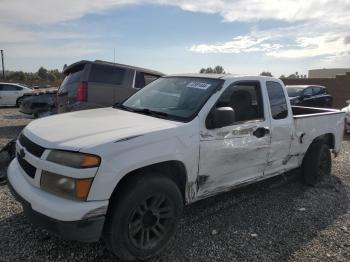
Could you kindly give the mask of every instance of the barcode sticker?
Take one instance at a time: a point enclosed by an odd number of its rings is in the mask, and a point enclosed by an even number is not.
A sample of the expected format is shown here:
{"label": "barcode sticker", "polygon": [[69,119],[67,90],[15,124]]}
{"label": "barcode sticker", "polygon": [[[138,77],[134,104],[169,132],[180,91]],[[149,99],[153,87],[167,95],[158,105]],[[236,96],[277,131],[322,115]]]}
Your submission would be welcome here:
{"label": "barcode sticker", "polygon": [[201,82],[193,81],[191,82],[188,84],[187,83],[187,87],[191,88],[195,88],[204,90],[208,89],[211,85],[211,84]]}

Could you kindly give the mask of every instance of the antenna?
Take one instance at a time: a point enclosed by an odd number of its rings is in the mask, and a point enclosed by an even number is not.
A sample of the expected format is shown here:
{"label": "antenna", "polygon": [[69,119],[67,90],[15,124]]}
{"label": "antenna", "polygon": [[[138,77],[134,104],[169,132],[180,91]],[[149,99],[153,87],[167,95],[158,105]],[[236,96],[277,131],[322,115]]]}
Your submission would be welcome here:
{"label": "antenna", "polygon": [[113,60],[115,64],[115,47],[114,49],[114,60]]}
{"label": "antenna", "polygon": [[1,54],[2,66],[2,72],[3,78],[5,81],[5,74],[4,59],[3,50],[0,50]]}

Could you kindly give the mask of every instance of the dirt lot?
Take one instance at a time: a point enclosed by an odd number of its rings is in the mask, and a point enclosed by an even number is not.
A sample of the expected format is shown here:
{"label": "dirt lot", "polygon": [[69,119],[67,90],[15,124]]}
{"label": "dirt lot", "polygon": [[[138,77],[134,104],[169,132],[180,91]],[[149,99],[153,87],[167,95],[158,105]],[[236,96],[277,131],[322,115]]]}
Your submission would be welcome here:
{"label": "dirt lot", "polygon": [[[298,178],[298,172],[276,179],[271,180],[205,200],[186,208],[177,233],[171,244],[163,254],[152,261],[350,261],[350,211],[349,207],[350,177],[350,140],[343,141],[343,152],[338,158],[334,159],[332,175],[323,182],[312,188],[304,186]],[[102,243],[87,244],[65,241],[42,230],[32,228],[21,212],[21,207],[11,196],[6,186],[0,188],[0,261],[17,261],[21,260],[34,261],[110,261],[115,259],[104,247]],[[8,109],[0,108],[0,147],[17,134],[31,119],[25,118],[14,108]]]}

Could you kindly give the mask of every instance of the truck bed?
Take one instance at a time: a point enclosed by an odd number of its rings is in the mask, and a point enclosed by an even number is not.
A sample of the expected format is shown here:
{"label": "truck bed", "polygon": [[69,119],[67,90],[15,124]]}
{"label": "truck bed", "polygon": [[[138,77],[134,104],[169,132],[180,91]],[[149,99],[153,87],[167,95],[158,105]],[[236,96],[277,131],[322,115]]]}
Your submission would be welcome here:
{"label": "truck bed", "polygon": [[294,121],[294,126],[295,128],[293,137],[294,137],[291,149],[291,153],[298,153],[304,154],[312,141],[316,137],[323,136],[321,135],[329,134],[330,140],[331,138],[334,144],[333,149],[333,153],[338,153],[341,148],[341,143],[343,138],[344,126],[344,120],[345,116],[344,112],[334,109],[316,108],[306,107],[292,106],[293,117]]}
{"label": "truck bed", "polygon": [[321,115],[328,114],[340,113],[342,112],[336,109],[321,108],[307,107],[296,106],[292,106],[293,117],[296,118],[304,117],[308,117],[323,114]]}

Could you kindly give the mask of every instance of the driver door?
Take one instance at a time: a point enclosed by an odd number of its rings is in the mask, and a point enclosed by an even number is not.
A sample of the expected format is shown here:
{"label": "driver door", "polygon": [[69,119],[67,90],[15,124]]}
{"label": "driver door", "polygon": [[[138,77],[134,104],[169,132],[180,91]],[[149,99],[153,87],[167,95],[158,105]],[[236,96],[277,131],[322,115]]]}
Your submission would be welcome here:
{"label": "driver door", "polygon": [[218,192],[227,190],[236,185],[244,182],[262,177],[267,164],[268,155],[270,143],[269,122],[265,116],[264,112],[268,112],[264,108],[261,85],[259,81],[248,81],[235,83],[227,88],[217,102],[216,107],[233,107],[235,111],[236,116],[240,114],[240,108],[236,108],[232,103],[232,98],[237,90],[250,93],[251,99],[250,109],[254,109],[255,113],[250,114],[230,125],[214,129],[202,128],[200,136],[200,158],[199,162],[198,195],[201,196],[210,195]]}

